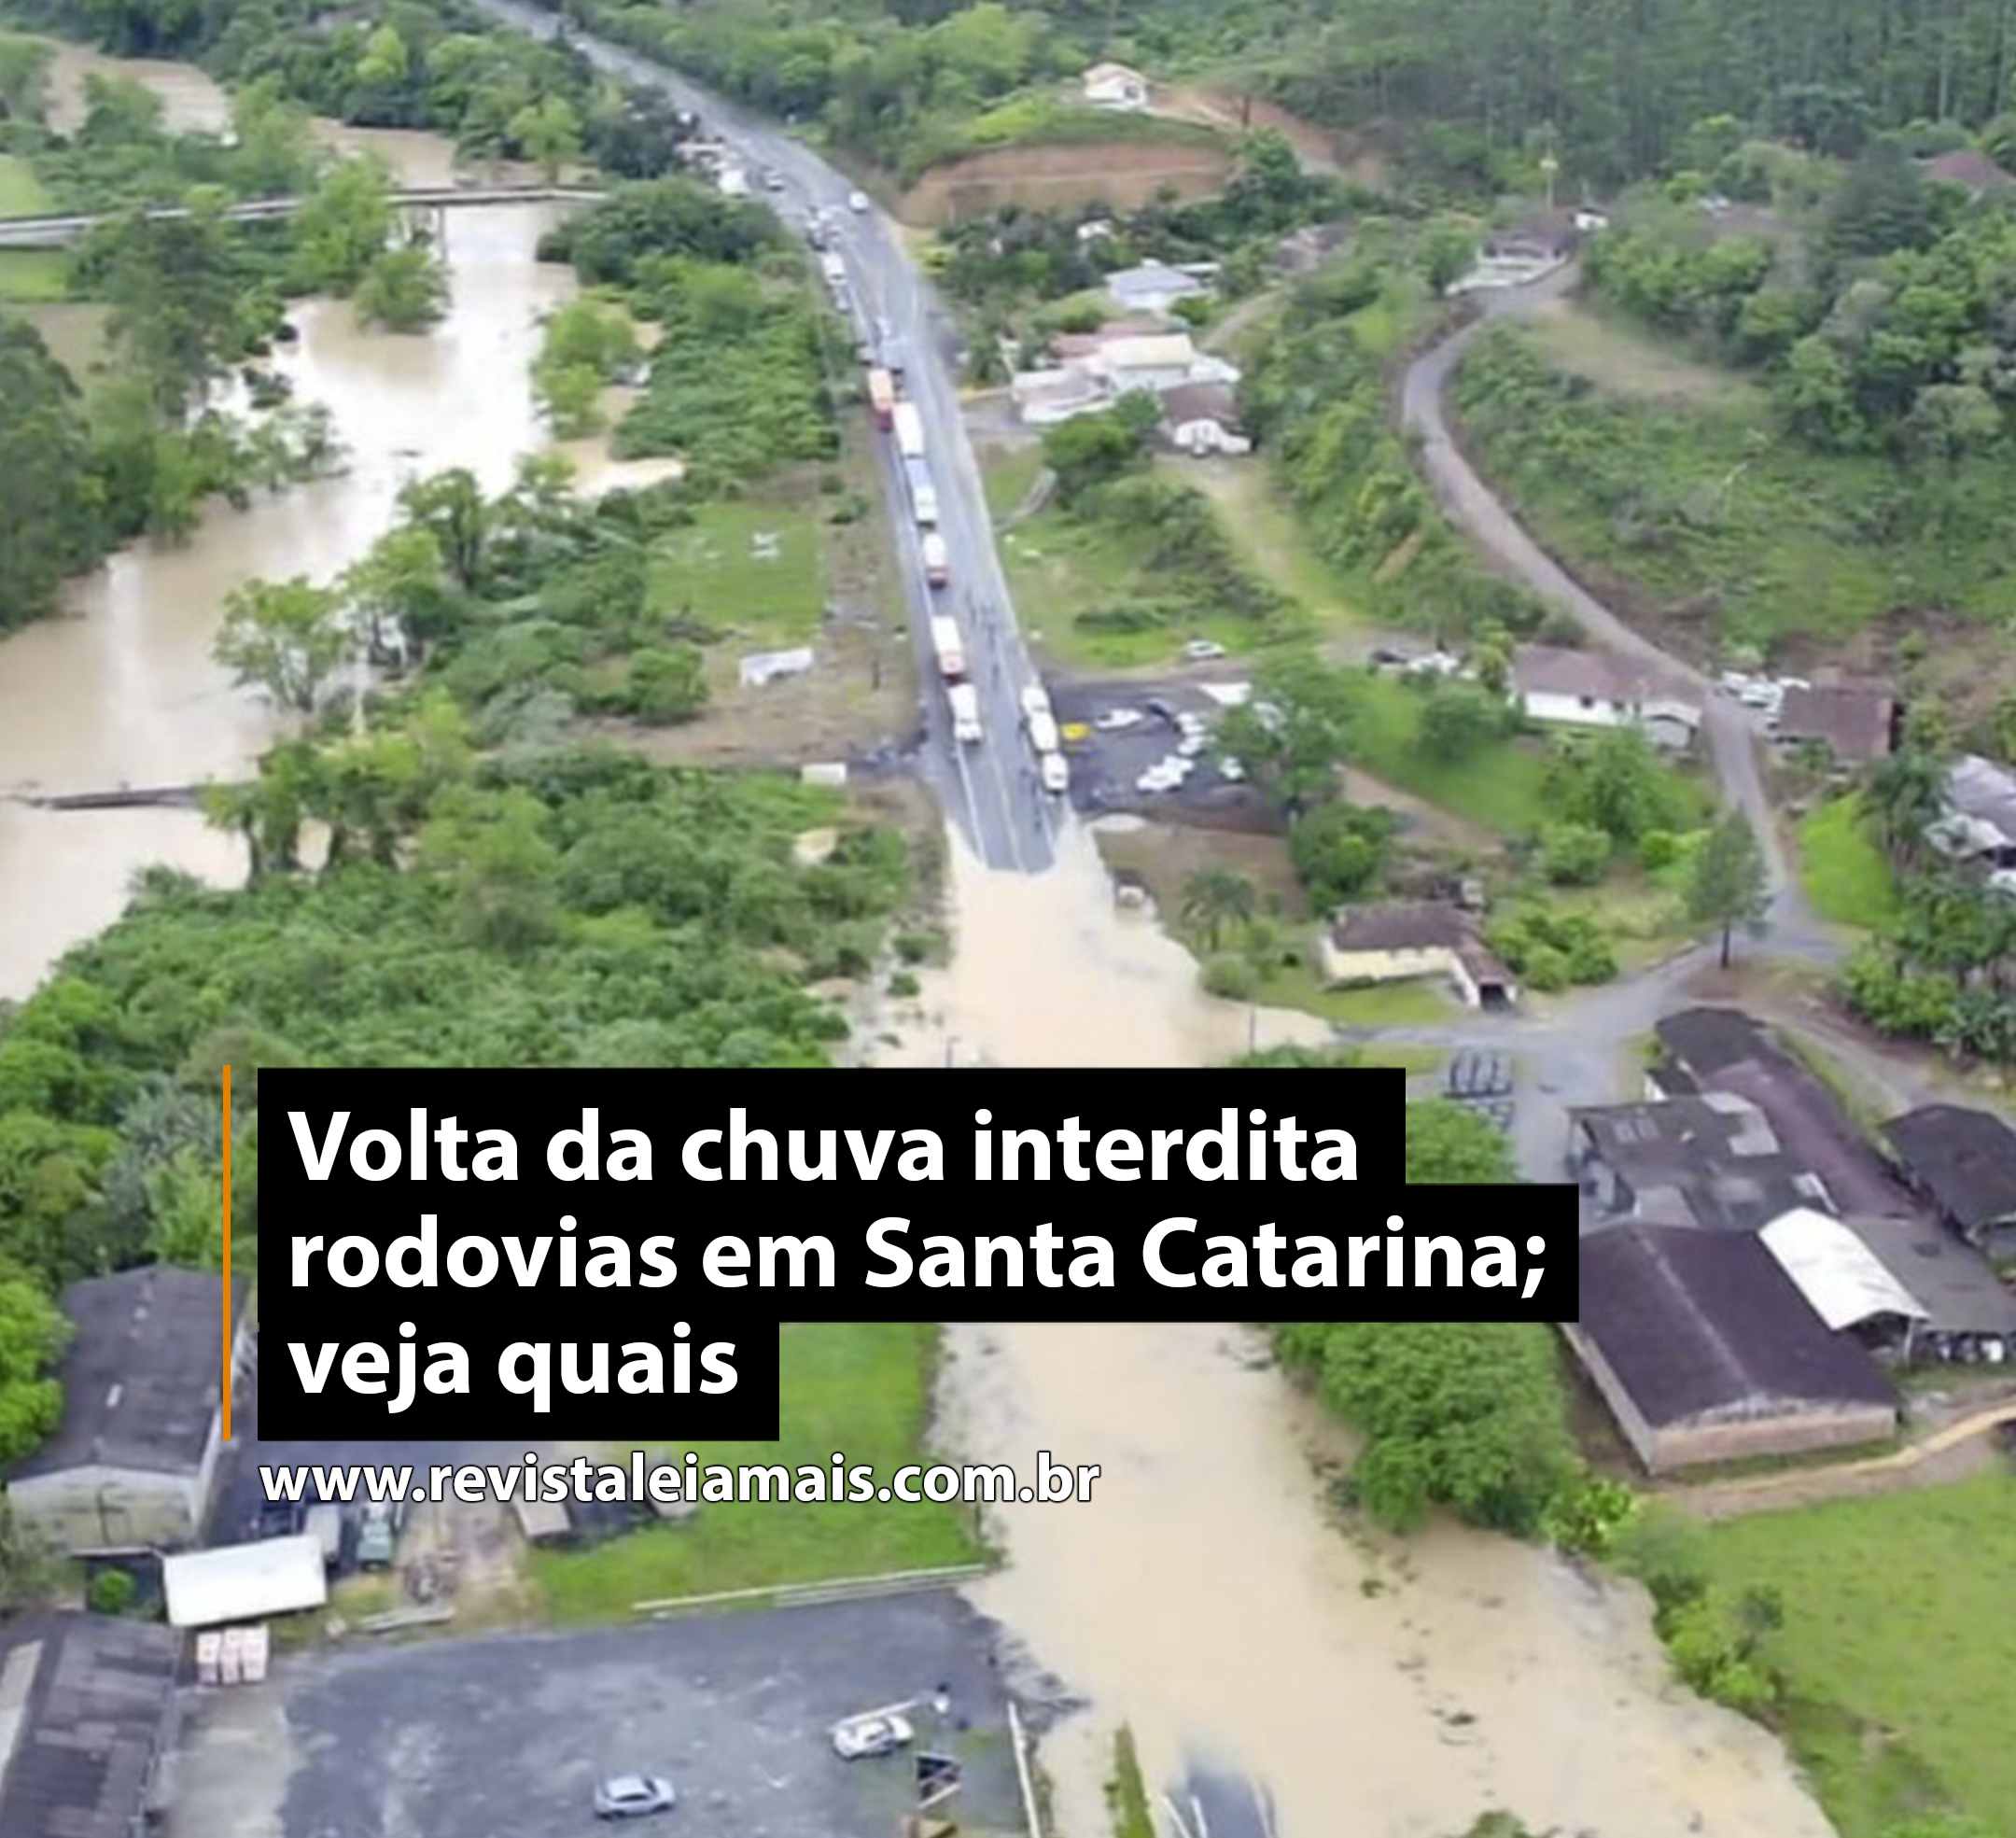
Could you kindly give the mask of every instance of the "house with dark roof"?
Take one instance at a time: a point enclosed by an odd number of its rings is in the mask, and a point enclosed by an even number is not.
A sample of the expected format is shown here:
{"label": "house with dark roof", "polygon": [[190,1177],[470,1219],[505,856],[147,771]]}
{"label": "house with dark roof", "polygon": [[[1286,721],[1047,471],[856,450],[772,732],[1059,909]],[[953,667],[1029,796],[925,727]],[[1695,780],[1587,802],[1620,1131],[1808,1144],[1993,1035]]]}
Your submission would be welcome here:
{"label": "house with dark roof", "polygon": [[1579,1245],[1579,1317],[1561,1330],[1644,1466],[1654,1475],[1701,1464],[1793,1454],[1878,1441],[1895,1433],[1899,1403],[1892,1382],[1855,1339],[1828,1328],[1761,1239],[1751,1233],[1707,1233],[1682,1227],[1633,1224],[1584,1237]]}
{"label": "house with dark roof", "polygon": [[2016,177],[1977,149],[1959,147],[1921,162],[1921,170],[1929,180],[1960,188],[1975,202],[1987,195],[2016,192]]}
{"label": "house with dark roof", "polygon": [[1201,457],[1215,454],[1238,456],[1251,453],[1253,446],[1231,386],[1222,383],[1205,382],[1182,386],[1162,394],[1161,437],[1177,452]]}
{"label": "house with dark roof", "polygon": [[1990,1112],[1943,1103],[1924,1106],[1891,1120],[1883,1129],[1902,1175],[1949,1226],[1993,1258],[2016,1258],[2016,1129]]}
{"label": "house with dark roof", "polygon": [[1553,265],[1564,261],[1577,250],[1583,233],[1573,212],[1556,212],[1525,219],[1489,233],[1482,250],[1487,260]]}
{"label": "house with dark roof", "polygon": [[1813,745],[1823,749],[1841,768],[1858,768],[1886,758],[1895,749],[1899,734],[1902,706],[1888,693],[1874,687],[1827,686],[1793,687],[1785,690],[1772,730],[1774,740],[1784,746]]}
{"label": "house with dark roof", "polygon": [[1689,746],[1703,717],[1700,705],[1663,692],[1642,668],[1610,653],[1567,647],[1530,645],[1520,648],[1513,662],[1512,680],[1515,702],[1527,719],[1547,723],[1596,728],[1636,727],[1657,745],[1676,749]]}
{"label": "house with dark roof", "polygon": [[182,1637],[170,1628],[141,1620],[63,1613],[27,1616],[0,1625],[0,1838],[126,1838],[150,1828],[162,1810],[156,1784],[157,1764],[172,1732],[175,1681]]}
{"label": "house with dark roof", "polygon": [[1748,1101],[1767,1121],[1787,1160],[1815,1184],[1812,1200],[1834,1214],[1923,1218],[1924,1207],[1897,1179],[1829,1088],[1810,1069],[1777,1044],[1763,1025],[1738,1010],[1702,1006],[1662,1018],[1655,1029],[1662,1058],[1647,1075],[1647,1089],[1659,1097],[1727,1093]]}
{"label": "house with dark roof", "polygon": [[1472,916],[1450,904],[1433,901],[1389,901],[1360,905],[1339,916],[1319,941],[1319,954],[1325,981],[1334,986],[1438,977],[1450,981],[1466,1006],[1502,1010],[1516,1004],[1519,990],[1512,972],[1482,943]]}
{"label": "house with dark roof", "polygon": [[1570,1112],[1568,1170],[1599,1219],[1688,1224],[1716,1231],[1754,1231],[1782,1214],[1824,1199],[1818,1182],[1785,1153],[1769,1122],[1752,1102],[1733,1093],[1712,1092],[1653,1101],[1575,1108]]}
{"label": "house with dark roof", "polygon": [[[57,1370],[63,1395],[63,1416],[53,1436],[12,1467],[6,1486],[14,1515],[58,1550],[72,1552],[148,1546],[173,1549],[198,1539],[208,1509],[220,1446],[222,1286],[217,1273],[157,1264],[72,1284],[60,1299],[74,1334]],[[243,1369],[250,1343],[245,1279],[233,1282],[233,1372]]]}

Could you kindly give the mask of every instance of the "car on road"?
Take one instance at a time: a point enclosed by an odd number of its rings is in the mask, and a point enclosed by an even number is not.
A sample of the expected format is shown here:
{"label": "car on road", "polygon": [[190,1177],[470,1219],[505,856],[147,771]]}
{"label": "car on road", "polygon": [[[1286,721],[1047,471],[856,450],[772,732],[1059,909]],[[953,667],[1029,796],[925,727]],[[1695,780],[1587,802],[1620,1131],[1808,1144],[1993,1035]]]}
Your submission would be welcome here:
{"label": "car on road", "polygon": [[1039,755],[1045,756],[1057,753],[1061,740],[1055,721],[1047,711],[1029,710],[1028,714],[1027,724],[1030,744]]}
{"label": "car on road", "polygon": [[1196,663],[1211,661],[1224,658],[1227,654],[1223,645],[1210,639],[1195,639],[1185,643],[1183,648],[1183,655],[1185,661]]}
{"label": "car on road", "polygon": [[1070,779],[1068,763],[1060,752],[1048,752],[1041,756],[1042,779],[1045,791],[1055,795],[1063,795],[1069,792]]}
{"label": "car on road", "polygon": [[667,1779],[636,1773],[607,1777],[596,1785],[592,1797],[595,1817],[610,1820],[642,1817],[672,1810],[677,1802],[673,1784]]}
{"label": "car on road", "polygon": [[1039,683],[1031,683],[1023,689],[1020,698],[1020,705],[1025,721],[1032,723],[1040,718],[1049,720],[1053,718],[1053,710],[1046,690]]}
{"label": "car on road", "polygon": [[869,196],[863,191],[858,189],[850,191],[847,202],[849,209],[858,214],[864,214],[871,208]]}
{"label": "car on road", "polygon": [[786,186],[786,182],[782,174],[777,168],[772,167],[763,169],[762,175],[762,182],[765,190],[774,193],[784,191]]}
{"label": "car on road", "polygon": [[914,1740],[914,1728],[901,1713],[889,1713],[848,1719],[834,1726],[830,1735],[834,1752],[843,1760],[867,1759],[892,1754],[908,1746]]}

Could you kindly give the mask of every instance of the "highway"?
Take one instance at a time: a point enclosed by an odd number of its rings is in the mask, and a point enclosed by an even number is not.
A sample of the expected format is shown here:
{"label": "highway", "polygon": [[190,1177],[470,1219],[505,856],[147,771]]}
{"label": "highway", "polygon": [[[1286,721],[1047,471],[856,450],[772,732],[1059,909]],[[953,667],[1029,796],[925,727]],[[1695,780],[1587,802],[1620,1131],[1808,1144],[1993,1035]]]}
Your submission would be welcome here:
{"label": "highway", "polygon": [[[897,228],[879,210],[850,211],[851,181],[780,126],[744,111],[652,60],[569,26],[566,39],[598,68],[635,86],[651,88],[702,119],[707,138],[725,144],[749,168],[752,184],[766,166],[782,176],[781,192],[751,192],[800,228],[814,211],[830,212],[831,246],[846,264],[857,329],[867,335],[893,334],[906,348],[904,392],[917,406],[926,432],[926,454],[940,503],[940,527],[951,557],[951,583],[935,596],[925,579],[918,540],[891,441],[877,437],[917,658],[927,747],[922,765],[949,816],[988,867],[1031,873],[1050,867],[1063,805],[1043,792],[1033,753],[1020,732],[1019,699],[1023,687],[1040,680],[1017,630],[978,469],[964,427],[954,373],[957,342],[950,320],[903,246]],[[949,611],[959,621],[969,670],[980,700],[983,740],[966,747],[957,743],[929,641],[931,612]],[[559,35],[557,17],[517,0],[475,0],[482,10],[513,28],[548,39]],[[852,351],[835,360],[851,366]]]}

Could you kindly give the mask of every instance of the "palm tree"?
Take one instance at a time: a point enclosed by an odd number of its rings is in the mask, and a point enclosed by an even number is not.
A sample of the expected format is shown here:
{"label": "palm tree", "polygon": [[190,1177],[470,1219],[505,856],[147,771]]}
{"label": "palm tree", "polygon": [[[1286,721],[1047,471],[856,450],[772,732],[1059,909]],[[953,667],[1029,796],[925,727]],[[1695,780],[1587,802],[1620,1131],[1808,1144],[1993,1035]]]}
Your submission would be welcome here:
{"label": "palm tree", "polygon": [[1206,867],[1189,875],[1183,888],[1181,918],[1202,934],[1208,949],[1215,951],[1226,924],[1252,919],[1257,910],[1257,897],[1253,884],[1234,870]]}

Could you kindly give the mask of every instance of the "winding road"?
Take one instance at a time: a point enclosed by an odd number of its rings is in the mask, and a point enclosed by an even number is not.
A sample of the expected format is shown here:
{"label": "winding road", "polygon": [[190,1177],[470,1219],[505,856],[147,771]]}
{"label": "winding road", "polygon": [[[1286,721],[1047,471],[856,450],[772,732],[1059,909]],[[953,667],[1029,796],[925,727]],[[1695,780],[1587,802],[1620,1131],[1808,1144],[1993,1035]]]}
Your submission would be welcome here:
{"label": "winding road", "polygon": [[[928,582],[893,443],[878,442],[922,690],[918,716],[928,741],[922,764],[948,815],[988,867],[1033,874],[1052,865],[1061,806],[1042,790],[1033,755],[1022,737],[1019,696],[1039,680],[1017,627],[978,468],[966,432],[954,372],[959,344],[950,319],[910,258],[896,226],[877,209],[850,209],[853,182],[783,127],[735,105],[650,58],[569,25],[566,41],[600,71],[658,92],[704,119],[708,136],[731,147],[753,173],[767,168],[778,175],[782,189],[766,196],[785,219],[803,228],[816,212],[831,225],[830,246],[846,264],[851,314],[862,338],[901,339],[907,357],[904,387],[924,422],[928,460],[940,505],[940,529],[952,560],[952,584],[935,596]],[[983,739],[962,747],[954,737],[930,640],[930,618],[943,610],[958,619],[981,710]],[[556,15],[522,0],[474,0],[481,10],[514,29],[549,40],[561,34]]]}

